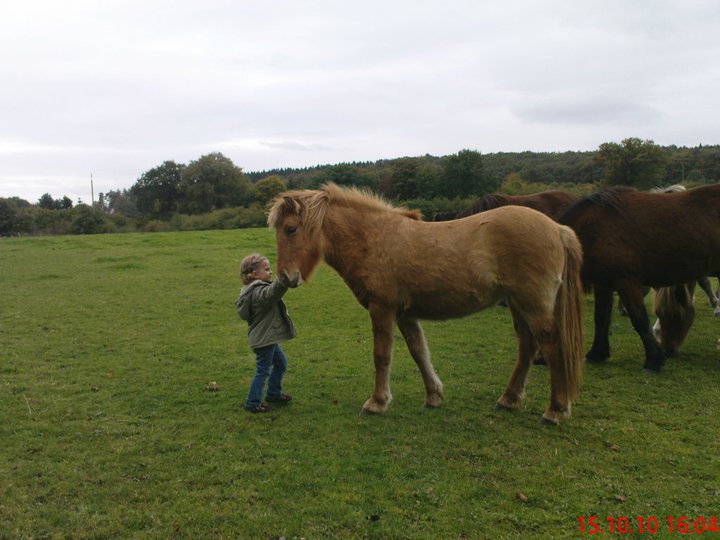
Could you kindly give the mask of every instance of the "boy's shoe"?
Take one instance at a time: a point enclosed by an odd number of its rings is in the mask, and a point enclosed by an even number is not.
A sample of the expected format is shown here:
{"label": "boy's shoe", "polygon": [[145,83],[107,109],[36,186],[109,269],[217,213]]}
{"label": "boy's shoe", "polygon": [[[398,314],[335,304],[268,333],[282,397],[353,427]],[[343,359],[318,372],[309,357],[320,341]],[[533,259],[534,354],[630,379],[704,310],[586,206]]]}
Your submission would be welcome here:
{"label": "boy's shoe", "polygon": [[291,395],[282,393],[278,396],[266,396],[266,400],[267,402],[278,403],[287,403],[291,401],[292,400],[292,396]]}
{"label": "boy's shoe", "polygon": [[254,414],[257,413],[264,413],[268,412],[272,410],[272,406],[267,403],[262,402],[258,405],[254,407],[250,408],[246,408],[246,410]]}

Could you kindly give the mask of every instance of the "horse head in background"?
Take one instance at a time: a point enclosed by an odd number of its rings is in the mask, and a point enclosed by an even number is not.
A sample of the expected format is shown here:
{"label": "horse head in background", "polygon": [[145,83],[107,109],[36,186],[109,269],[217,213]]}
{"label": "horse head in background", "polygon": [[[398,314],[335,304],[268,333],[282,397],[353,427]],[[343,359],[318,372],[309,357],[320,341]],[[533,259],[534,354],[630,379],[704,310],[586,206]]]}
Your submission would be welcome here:
{"label": "horse head in background", "polygon": [[653,326],[653,334],[667,356],[673,356],[677,355],[695,319],[694,294],[696,282],[692,281],[684,284],[655,289],[653,301],[653,310],[658,318]]}
{"label": "horse head in background", "polygon": [[582,368],[582,285],[578,276],[582,260],[581,246],[572,230],[531,209],[514,206],[501,208],[462,220],[441,223],[423,222],[418,212],[394,207],[370,193],[328,185],[319,190],[289,191],[276,197],[267,220],[277,233],[277,273],[299,271],[306,281],[321,259],[336,270],[371,316],[376,388],[361,410],[366,413],[385,413],[392,398],[389,381],[394,329],[396,323],[424,380],[427,406],[438,407],[443,399],[443,386],[432,365],[420,320],[461,317],[494,305],[502,298],[508,298],[518,342],[518,357],[509,385],[496,404],[500,408],[517,408],[523,396],[533,352],[539,347],[550,366],[551,398],[542,419],[551,424],[568,415],[579,390]]}

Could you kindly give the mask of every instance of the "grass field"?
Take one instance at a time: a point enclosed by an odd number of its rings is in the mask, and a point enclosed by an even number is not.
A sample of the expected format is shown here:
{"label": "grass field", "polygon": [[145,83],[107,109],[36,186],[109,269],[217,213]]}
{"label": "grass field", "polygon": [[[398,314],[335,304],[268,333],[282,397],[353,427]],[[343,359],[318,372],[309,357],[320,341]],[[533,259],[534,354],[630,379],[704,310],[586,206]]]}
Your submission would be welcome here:
{"label": "grass field", "polygon": [[[266,415],[251,415],[242,410],[255,362],[245,338],[246,328],[233,309],[239,289],[238,266],[243,255],[256,250],[274,257],[274,238],[266,229],[224,231],[5,239],[0,241],[0,538],[380,538],[397,539],[630,537],[609,532],[612,524],[623,531],[625,517],[638,537],[638,517],[659,521],[654,538],[678,537],[679,516],[688,516],[691,530],[720,511],[720,441],[718,437],[719,327],[704,297],[698,296],[699,317],[680,358],[670,359],[660,376],[643,375],[641,345],[626,319],[615,317],[612,328],[613,359],[602,365],[590,365],[572,418],[553,428],[539,424],[550,393],[547,368],[533,367],[524,409],[513,413],[492,410],[506,384],[514,362],[515,344],[509,312],[498,307],[466,319],[424,325],[437,370],[445,385],[446,403],[438,410],[424,410],[422,381],[401,340],[396,341],[392,383],[395,400],[384,417],[359,417],[359,409],[372,390],[371,336],[368,317],[336,274],[323,265],[312,282],[285,296],[300,336],[284,346],[291,364],[284,381],[295,401]],[[586,344],[591,340],[591,298],[587,298]],[[606,534],[589,535],[593,515]],[[218,393],[204,390],[210,380],[221,385]],[[708,530],[700,538],[719,538],[720,534]]]}

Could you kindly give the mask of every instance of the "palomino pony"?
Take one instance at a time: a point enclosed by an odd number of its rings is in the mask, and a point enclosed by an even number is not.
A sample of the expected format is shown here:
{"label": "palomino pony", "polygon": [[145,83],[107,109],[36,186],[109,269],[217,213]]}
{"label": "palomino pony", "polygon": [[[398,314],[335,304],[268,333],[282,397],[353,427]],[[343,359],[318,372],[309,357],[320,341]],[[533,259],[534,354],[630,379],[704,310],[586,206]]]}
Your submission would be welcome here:
{"label": "palomino pony", "polygon": [[582,272],[583,282],[593,285],[595,301],[594,311],[595,331],[593,344],[586,357],[589,361],[598,362],[606,360],[610,356],[609,333],[613,291],[618,291],[635,330],[641,338],[645,352],[645,370],[660,372],[666,355],[653,337],[643,299],[643,286],[662,287],[691,282],[707,275],[717,275],[720,270],[720,185],[716,184],[675,193],[647,193],[625,188],[616,188],[603,191],[580,200],[558,217],[558,221],[573,228],[583,245],[584,261]]}
{"label": "palomino pony", "polygon": [[506,207],[461,220],[439,223],[423,222],[418,212],[394,207],[370,194],[329,184],[318,190],[289,191],[276,197],[267,221],[276,231],[278,253],[277,272],[299,273],[306,281],[322,258],[339,273],[370,315],[374,340],[375,389],[361,411],[370,414],[384,414],[392,398],[389,381],[393,341],[393,324],[398,326],[425,382],[426,406],[439,407],[443,399],[443,385],[434,370],[419,320],[461,317],[494,305],[502,298],[508,299],[518,340],[518,354],[515,369],[505,392],[496,403],[498,408],[515,409],[522,399],[534,349],[539,345],[551,370],[551,398],[542,420],[555,424],[561,417],[570,415],[571,405],[579,391],[582,368],[582,284],[578,276],[582,261],[581,247],[573,231],[526,207]]}
{"label": "palomino pony", "polygon": [[510,205],[529,207],[553,218],[579,199],[575,195],[561,191],[546,191],[528,195],[518,195],[518,196],[498,194],[487,195],[475,201],[470,208],[457,213],[449,212],[435,214],[432,221],[446,221],[465,217],[499,207]]}

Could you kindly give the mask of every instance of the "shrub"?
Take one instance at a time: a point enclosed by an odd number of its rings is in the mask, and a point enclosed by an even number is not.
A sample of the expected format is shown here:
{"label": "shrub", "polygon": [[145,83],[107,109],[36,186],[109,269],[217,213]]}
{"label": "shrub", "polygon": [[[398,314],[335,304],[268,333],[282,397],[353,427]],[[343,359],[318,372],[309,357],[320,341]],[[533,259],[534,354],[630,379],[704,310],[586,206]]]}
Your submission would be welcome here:
{"label": "shrub", "polygon": [[35,211],[35,228],[34,232],[44,234],[52,234],[57,235],[70,234],[74,232],[72,226],[72,215],[70,210],[51,210],[39,208]]}
{"label": "shrub", "polygon": [[76,234],[95,234],[103,232],[103,226],[104,222],[102,214],[98,211],[87,205],[82,204],[75,207],[72,212],[73,213],[72,224],[72,232]]}
{"label": "shrub", "polygon": [[113,226],[116,232],[129,232],[135,229],[134,222],[125,215],[120,213],[108,215],[108,220]]}
{"label": "shrub", "polygon": [[142,232],[168,232],[173,230],[169,222],[158,220],[151,220],[144,225],[141,229]]}
{"label": "shrub", "polygon": [[180,231],[210,230],[217,229],[230,229],[265,226],[266,218],[264,211],[256,204],[249,207],[239,207],[220,209],[209,213],[196,215],[176,214],[172,217],[168,223],[171,230]]}
{"label": "shrub", "polygon": [[6,199],[0,199],[0,236],[7,236],[15,233],[17,214],[18,214],[16,206],[13,203]]}

